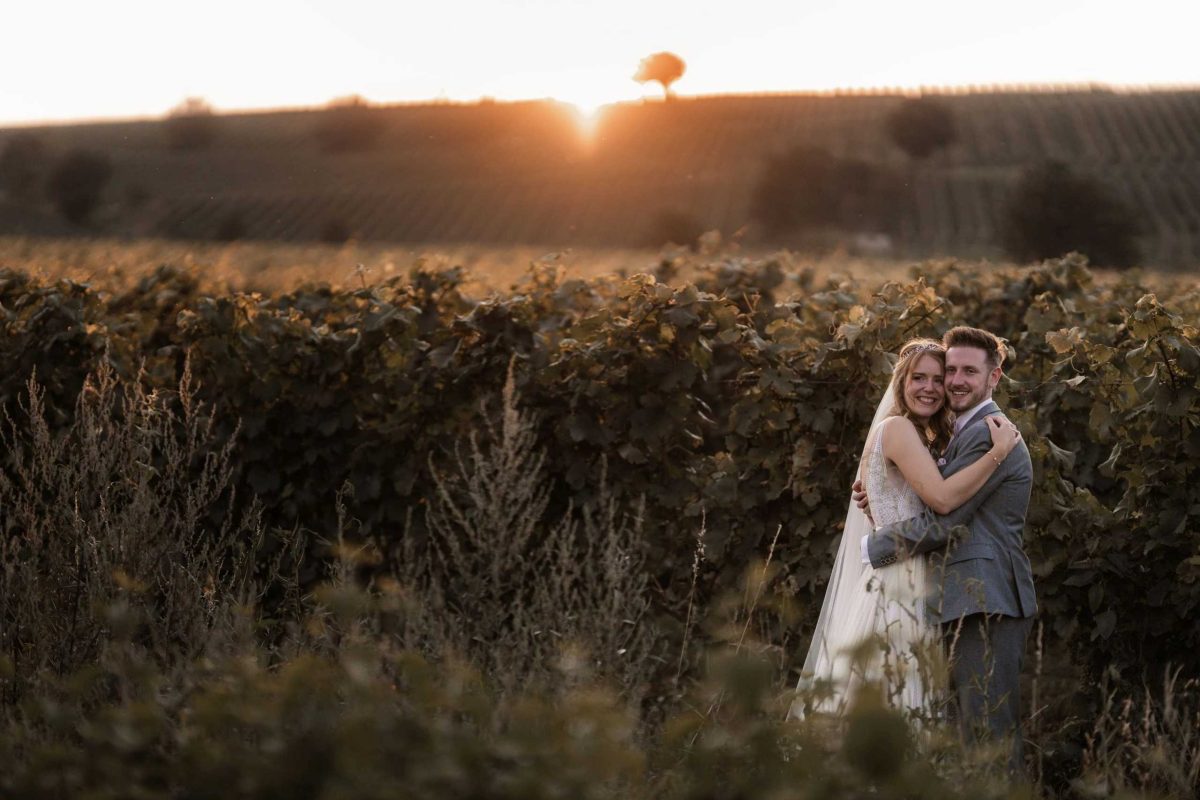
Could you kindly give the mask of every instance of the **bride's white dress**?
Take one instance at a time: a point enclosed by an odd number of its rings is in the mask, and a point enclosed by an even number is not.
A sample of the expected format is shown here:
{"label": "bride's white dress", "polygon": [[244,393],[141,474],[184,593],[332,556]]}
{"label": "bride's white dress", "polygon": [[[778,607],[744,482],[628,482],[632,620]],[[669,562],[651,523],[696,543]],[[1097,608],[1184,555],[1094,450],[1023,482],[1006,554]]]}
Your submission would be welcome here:
{"label": "bride's white dress", "polygon": [[[931,714],[939,648],[936,627],[926,620],[927,568],[925,556],[912,557],[878,569],[860,563],[859,546],[861,535],[870,529],[868,520],[852,503],[825,601],[798,688],[802,691],[791,711],[794,717],[808,712],[844,714],[859,689],[868,682],[883,686],[888,704],[925,718]],[[924,505],[900,471],[883,456],[881,429],[891,418],[880,421],[869,434],[864,454],[863,478],[876,528],[919,515]]]}

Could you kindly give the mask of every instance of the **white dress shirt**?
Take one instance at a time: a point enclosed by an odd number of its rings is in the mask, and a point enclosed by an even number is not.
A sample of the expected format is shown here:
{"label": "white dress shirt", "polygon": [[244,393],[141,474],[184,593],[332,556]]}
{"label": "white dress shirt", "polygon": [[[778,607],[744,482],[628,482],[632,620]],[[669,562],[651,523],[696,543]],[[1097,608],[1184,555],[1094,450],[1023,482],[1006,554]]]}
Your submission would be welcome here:
{"label": "white dress shirt", "polygon": [[980,403],[966,412],[957,416],[955,422],[954,435],[956,435],[963,429],[984,406],[992,402],[992,398],[988,397]]}
{"label": "white dress shirt", "polygon": [[[955,421],[954,434],[956,436],[960,432],[984,406],[992,402],[992,398],[990,396],[974,407],[964,413],[957,416]],[[868,541],[871,534],[867,534],[862,537],[860,544],[861,563],[864,565],[870,565],[870,561],[868,547]]]}

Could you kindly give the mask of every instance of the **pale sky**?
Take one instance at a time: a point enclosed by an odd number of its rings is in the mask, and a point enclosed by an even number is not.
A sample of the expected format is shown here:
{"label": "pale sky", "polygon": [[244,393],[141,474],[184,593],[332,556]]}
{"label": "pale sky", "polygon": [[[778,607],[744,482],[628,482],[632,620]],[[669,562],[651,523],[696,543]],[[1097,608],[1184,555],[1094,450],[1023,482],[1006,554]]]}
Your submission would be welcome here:
{"label": "pale sky", "polygon": [[0,123],[161,115],[190,95],[203,97],[219,111],[319,105],[353,93],[379,103],[433,100],[556,98],[588,110],[604,103],[661,94],[655,83],[644,87],[630,79],[642,57],[663,49],[687,61],[686,75],[674,86],[679,95],[986,84],[1101,83],[1119,86],[1200,85],[1200,58],[1195,57],[1195,31],[1200,29],[1200,1],[1154,0],[1116,3],[1079,0],[751,0],[651,2],[647,0],[446,0],[416,3],[357,0],[85,0],[0,0]]}

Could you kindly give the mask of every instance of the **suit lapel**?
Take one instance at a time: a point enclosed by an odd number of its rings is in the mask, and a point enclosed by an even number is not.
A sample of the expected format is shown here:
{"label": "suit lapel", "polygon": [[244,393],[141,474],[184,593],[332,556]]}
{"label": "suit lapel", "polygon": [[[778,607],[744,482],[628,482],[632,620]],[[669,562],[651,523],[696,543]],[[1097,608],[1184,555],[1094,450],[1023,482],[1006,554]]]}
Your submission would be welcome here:
{"label": "suit lapel", "polygon": [[986,405],[979,409],[963,428],[964,432],[969,427],[977,425],[988,416],[999,413],[999,409],[997,405],[994,401],[989,401]]}
{"label": "suit lapel", "polygon": [[942,459],[939,460],[939,470],[944,473],[948,465],[954,461],[957,456],[958,447],[967,429],[975,425],[988,416],[999,412],[999,408],[994,401],[991,401],[978,410],[975,414],[960,431],[953,436]]}

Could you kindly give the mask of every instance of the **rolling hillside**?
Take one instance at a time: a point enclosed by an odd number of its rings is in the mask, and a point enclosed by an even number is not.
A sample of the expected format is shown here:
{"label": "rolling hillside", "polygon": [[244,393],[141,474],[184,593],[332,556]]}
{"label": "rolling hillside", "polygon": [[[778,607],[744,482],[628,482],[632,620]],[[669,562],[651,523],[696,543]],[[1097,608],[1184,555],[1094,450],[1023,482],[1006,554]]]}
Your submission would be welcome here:
{"label": "rolling hillside", "polygon": [[[1200,90],[1140,92],[1061,90],[960,92],[941,95],[955,113],[960,138],[953,147],[916,166],[886,138],[882,122],[902,96],[880,93],[712,97],[609,107],[588,132],[572,109],[548,102],[396,106],[378,110],[386,128],[371,149],[359,152],[323,153],[312,133],[322,111],[296,111],[220,116],[217,140],[207,149],[180,153],[169,148],[159,121],[33,128],[53,154],[80,146],[107,153],[115,164],[109,202],[96,223],[109,232],[204,239],[233,232],[248,238],[305,241],[346,231],[366,240],[605,246],[651,245],[655,216],[671,210],[728,235],[743,228],[751,240],[757,235],[749,217],[750,196],[768,155],[801,143],[822,145],[834,152],[890,166],[911,185],[911,199],[901,210],[895,255],[998,256],[994,230],[999,209],[1023,167],[1052,157],[1108,181],[1145,216],[1145,263],[1182,268],[1200,261]],[[0,233],[38,232],[26,210],[10,206],[0,217]]]}

